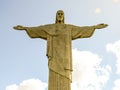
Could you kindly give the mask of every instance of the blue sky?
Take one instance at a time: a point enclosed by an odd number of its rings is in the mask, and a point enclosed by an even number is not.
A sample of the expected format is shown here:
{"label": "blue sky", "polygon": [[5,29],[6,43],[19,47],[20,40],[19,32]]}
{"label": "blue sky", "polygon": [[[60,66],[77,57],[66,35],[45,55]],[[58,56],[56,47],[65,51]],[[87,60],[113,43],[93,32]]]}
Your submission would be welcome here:
{"label": "blue sky", "polygon": [[[110,26],[104,29],[96,30],[94,34],[91,38],[84,39],[80,39],[73,41],[72,45],[73,51],[74,70],[73,75],[73,79],[72,88],[75,88],[77,90],[119,90],[120,78],[120,32],[119,28],[120,28],[119,22],[120,14],[120,1],[118,0],[60,0],[59,1],[51,0],[1,0],[0,5],[0,22],[1,20],[0,27],[1,31],[0,35],[0,39],[1,43],[0,48],[0,90],[19,90],[29,90],[23,86],[29,85],[32,81],[33,89],[28,89],[31,90],[35,90],[39,89],[44,90],[47,86],[48,74],[48,70],[46,54],[46,41],[39,39],[32,39],[27,35],[25,31],[21,31],[13,30],[12,26],[18,25],[29,26],[36,26],[53,23],[55,22],[55,15],[57,10],[62,9],[65,13],[65,23],[73,24],[79,26],[88,26],[95,25],[101,23],[105,23]],[[43,85],[45,87],[39,87]]]}

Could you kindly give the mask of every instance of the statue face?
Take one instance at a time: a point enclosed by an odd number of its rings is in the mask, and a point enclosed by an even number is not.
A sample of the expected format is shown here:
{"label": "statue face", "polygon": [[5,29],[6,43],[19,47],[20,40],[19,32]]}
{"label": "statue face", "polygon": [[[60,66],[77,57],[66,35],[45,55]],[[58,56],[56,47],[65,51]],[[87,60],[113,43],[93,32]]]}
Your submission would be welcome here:
{"label": "statue face", "polygon": [[64,20],[64,12],[62,10],[58,10],[60,11],[57,11],[56,18],[58,23],[59,22],[63,22]]}

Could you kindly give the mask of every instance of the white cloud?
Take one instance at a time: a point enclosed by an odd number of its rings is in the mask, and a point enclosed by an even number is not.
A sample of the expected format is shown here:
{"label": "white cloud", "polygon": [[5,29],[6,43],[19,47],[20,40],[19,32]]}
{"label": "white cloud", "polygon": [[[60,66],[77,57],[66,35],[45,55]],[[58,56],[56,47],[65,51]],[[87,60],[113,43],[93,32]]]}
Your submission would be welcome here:
{"label": "white cloud", "polygon": [[15,84],[11,85],[10,85],[6,87],[6,90],[18,90],[18,86]]}
{"label": "white cloud", "polygon": [[120,74],[120,40],[118,41],[117,41],[114,43],[107,44],[106,48],[107,46],[107,51],[112,52],[116,55],[117,59],[116,63],[117,71],[117,72],[115,73]]}
{"label": "white cloud", "polygon": [[120,79],[119,79],[114,82],[114,86],[113,90],[120,90]]}
{"label": "white cloud", "polygon": [[102,60],[97,54],[92,53],[88,51],[79,51],[75,49],[73,51],[73,63],[74,67],[73,72],[73,77],[72,90],[75,90],[73,89],[78,90],[101,90],[102,88],[107,82],[109,78],[109,74],[111,70],[111,67],[108,65],[104,66],[106,67],[101,67],[100,64]]}
{"label": "white cloud", "polygon": [[111,0],[115,3],[119,3],[119,0]]}
{"label": "white cloud", "polygon": [[96,8],[95,11],[96,15],[97,14],[101,13],[101,8]]}
{"label": "white cloud", "polygon": [[28,79],[30,80],[25,80],[19,85],[15,85],[17,84],[10,85],[6,87],[6,90],[46,90],[44,89],[48,86],[46,85],[48,84],[44,83],[38,79]]}
{"label": "white cloud", "polygon": [[[107,65],[103,67],[100,66],[100,64],[102,60],[97,54],[92,53],[88,51],[79,51],[76,49],[74,49],[73,52],[73,82],[71,86],[72,89],[70,90],[101,90],[103,86],[107,83],[107,81],[109,78],[109,74],[111,70],[111,67],[108,65]],[[41,80],[35,79],[28,79],[30,80],[25,80],[19,85],[15,85],[17,84],[11,85],[6,87],[6,90],[45,90],[47,88],[47,84],[40,81]]]}

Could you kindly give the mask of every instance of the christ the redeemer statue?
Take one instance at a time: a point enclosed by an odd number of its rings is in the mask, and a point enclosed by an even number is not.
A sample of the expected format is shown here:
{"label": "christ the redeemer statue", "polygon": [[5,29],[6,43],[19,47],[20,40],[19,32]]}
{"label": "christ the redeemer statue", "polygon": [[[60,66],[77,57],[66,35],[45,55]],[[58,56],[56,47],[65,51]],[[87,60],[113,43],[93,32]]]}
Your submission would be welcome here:
{"label": "christ the redeemer statue", "polygon": [[71,44],[72,40],[78,39],[81,38],[88,38],[92,36],[95,30],[95,29],[99,29],[104,28],[108,26],[107,24],[100,24],[92,26],[85,26],[81,27],[73,25],[67,24],[64,23],[64,12],[62,10],[58,10],[56,14],[56,22],[53,24],[42,25],[37,27],[26,27],[19,25],[14,27],[14,29],[19,30],[25,30],[30,37],[33,38],[41,38],[47,41],[47,52],[46,54],[48,58],[49,75],[48,90],[71,90],[71,86],[72,68],[72,48]]}

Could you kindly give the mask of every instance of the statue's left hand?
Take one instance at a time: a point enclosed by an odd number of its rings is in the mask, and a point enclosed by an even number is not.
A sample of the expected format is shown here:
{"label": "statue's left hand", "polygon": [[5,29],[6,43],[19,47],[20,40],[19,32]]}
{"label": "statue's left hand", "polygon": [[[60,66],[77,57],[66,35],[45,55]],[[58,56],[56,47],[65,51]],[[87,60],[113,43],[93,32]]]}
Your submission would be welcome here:
{"label": "statue's left hand", "polygon": [[95,29],[99,29],[104,28],[108,26],[107,24],[102,23],[97,25],[96,24]]}
{"label": "statue's left hand", "polygon": [[16,30],[25,30],[25,27],[21,26],[22,25],[19,25],[12,27]]}

